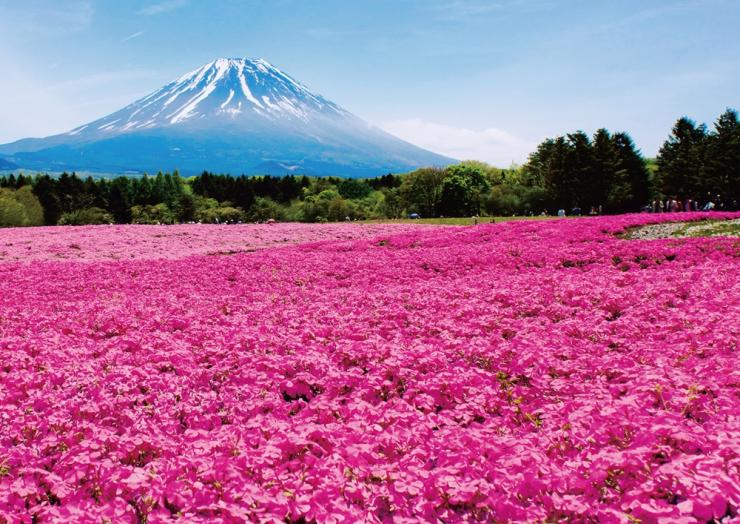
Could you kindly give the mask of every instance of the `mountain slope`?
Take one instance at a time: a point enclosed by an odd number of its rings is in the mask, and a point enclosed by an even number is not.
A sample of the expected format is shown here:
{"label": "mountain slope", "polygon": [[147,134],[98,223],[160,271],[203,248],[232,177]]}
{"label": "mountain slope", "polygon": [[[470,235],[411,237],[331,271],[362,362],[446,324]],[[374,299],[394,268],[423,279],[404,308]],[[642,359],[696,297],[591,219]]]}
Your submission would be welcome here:
{"label": "mountain slope", "polygon": [[332,102],[313,92],[263,59],[218,59],[185,75],[156,91],[116,112],[62,134],[40,139],[25,139],[0,147],[0,153],[15,163],[30,168],[59,170],[66,169],[115,172],[136,172],[178,169],[187,175],[206,170],[238,174],[284,174],[289,172],[319,175],[371,176],[393,171],[403,171],[426,165],[447,165],[453,160],[419,148],[368,124]]}
{"label": "mountain slope", "polygon": [[17,168],[18,166],[4,158],[0,157],[0,170],[12,170]]}

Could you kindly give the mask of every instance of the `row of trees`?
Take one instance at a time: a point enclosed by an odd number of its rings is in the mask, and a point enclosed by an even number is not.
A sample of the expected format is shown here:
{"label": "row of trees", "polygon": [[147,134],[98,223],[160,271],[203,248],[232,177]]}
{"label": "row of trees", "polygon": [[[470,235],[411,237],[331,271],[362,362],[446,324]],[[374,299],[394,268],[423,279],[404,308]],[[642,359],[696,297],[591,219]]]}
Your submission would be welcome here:
{"label": "row of trees", "polygon": [[698,125],[688,118],[680,118],[673,128],[671,135],[661,148],[657,160],[657,171],[659,175],[659,189],[664,196],[676,196],[680,198],[701,198],[708,194],[729,200],[738,198],[738,188],[740,184],[740,125],[737,112],[729,109],[716,120],[713,131],[708,131],[705,124]]}
{"label": "row of trees", "polygon": [[638,209],[648,201],[650,194],[650,182],[647,165],[628,134],[622,133],[610,134],[606,129],[599,129],[591,139],[583,132],[577,132],[543,142],[531,156],[529,161],[523,168],[518,182],[527,187],[536,187],[541,191],[535,196],[541,199],[541,204],[550,210],[563,208],[569,210],[575,207],[586,209],[601,209],[606,212],[617,213]]}
{"label": "row of trees", "polygon": [[[246,218],[243,210],[251,208],[259,197],[274,198],[285,203],[296,197],[309,182],[308,178],[282,177],[261,177],[257,178],[217,176],[208,173],[186,180],[176,173],[160,173],[153,177],[121,177],[113,179],[87,177],[83,180],[75,174],[64,173],[58,177],[39,175],[32,177],[23,175],[0,177],[3,198],[0,225],[74,224],[91,223],[169,223],[194,221],[219,222],[242,220]],[[19,200],[18,195],[30,196],[41,211],[41,218],[24,219],[17,204],[10,205],[10,199]]]}
{"label": "row of trees", "polygon": [[[185,180],[175,172],[141,177],[121,177],[113,179],[80,178],[75,174],[64,173],[58,177],[14,175],[1,177],[0,225],[78,224],[89,223],[148,223],[257,221],[272,218],[303,221],[341,220],[347,218],[378,218],[385,215],[382,190],[400,184],[400,176],[389,175],[366,181],[336,178],[282,177],[236,177],[206,173]],[[26,210],[18,201],[34,204]]]}
{"label": "row of trees", "polygon": [[654,162],[646,162],[627,133],[611,134],[602,128],[591,139],[581,132],[543,141],[522,170],[521,182],[526,186],[542,188],[545,196],[544,203],[549,209],[558,208],[570,209],[576,205],[586,209],[600,206],[609,213],[636,211],[653,199],[693,200],[704,203],[711,201],[726,208],[736,208],[740,183],[740,121],[735,110],[727,109],[716,121],[710,132],[704,124],[699,125],[684,116],[677,121]]}
{"label": "row of trees", "polygon": [[711,201],[719,208],[737,209],[740,186],[740,122],[736,111],[728,109],[717,120],[712,131],[684,117],[678,120],[655,160],[647,161],[641,154],[628,134],[623,132],[612,133],[601,128],[591,137],[580,131],[546,140],[540,144],[523,167],[507,170],[496,169],[478,162],[466,162],[444,169],[424,168],[402,177],[399,192],[401,208],[427,216],[457,216],[484,213],[496,215],[554,213],[561,209],[581,208],[582,212],[618,213],[638,211],[655,199],[693,200],[704,204]]}
{"label": "row of trees", "polygon": [[83,179],[74,174],[0,177],[0,225],[74,224],[91,223],[149,223],[255,221],[274,219],[312,222],[351,219],[394,218],[416,213],[424,217],[555,213],[559,209],[581,208],[584,213],[594,210],[609,213],[637,211],[654,199],[720,200],[725,208],[736,208],[740,178],[740,124],[737,113],[729,109],[719,117],[712,131],[685,118],[679,119],[655,161],[646,162],[628,134],[600,129],[591,137],[580,131],[544,141],[521,168],[499,169],[481,162],[467,161],[444,168],[424,168],[402,175],[389,174],[366,180],[296,176],[237,177],[207,173],[185,180],[176,173],[160,173],[155,176]]}

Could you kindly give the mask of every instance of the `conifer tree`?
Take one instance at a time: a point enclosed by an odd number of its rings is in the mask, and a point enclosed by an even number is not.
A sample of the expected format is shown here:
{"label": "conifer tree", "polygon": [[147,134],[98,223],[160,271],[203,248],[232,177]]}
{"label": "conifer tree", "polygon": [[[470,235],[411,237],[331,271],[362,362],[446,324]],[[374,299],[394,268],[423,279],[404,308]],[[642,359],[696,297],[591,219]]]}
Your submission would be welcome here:
{"label": "conifer tree", "polygon": [[624,180],[614,180],[611,186],[618,186],[626,183],[628,188],[625,192],[626,200],[619,212],[636,211],[648,203],[650,197],[649,188],[649,178],[645,160],[637,149],[631,137],[625,131],[613,134],[612,140],[618,160],[618,170],[623,173]]}
{"label": "conifer tree", "polygon": [[713,131],[707,138],[705,163],[703,167],[702,186],[702,196],[708,192],[714,195],[719,194],[725,200],[729,201],[740,197],[740,123],[737,112],[728,108],[717,120]]}
{"label": "conifer tree", "polygon": [[[593,157],[595,177],[594,188],[595,202],[590,204],[596,208],[600,206],[610,211],[623,207],[624,193],[626,184],[618,178],[619,161],[612,137],[606,129],[600,128],[593,136]],[[616,189],[615,185],[621,186]]]}
{"label": "conifer tree", "polygon": [[705,125],[696,126],[695,122],[686,117],[681,117],[674,126],[671,135],[660,149],[657,159],[658,171],[660,179],[660,185],[663,195],[670,197],[685,198],[696,197],[703,189],[702,174],[707,136]]}
{"label": "conifer tree", "polygon": [[565,197],[563,203],[567,209],[577,206],[584,208],[599,205],[600,196],[597,192],[598,184],[592,145],[588,136],[582,130],[567,135],[567,145],[568,151],[565,166],[565,175],[561,191]]}
{"label": "conifer tree", "polygon": [[43,208],[44,223],[47,225],[55,225],[63,212],[62,207],[57,194],[56,181],[47,175],[37,177],[32,190],[39,200]]}
{"label": "conifer tree", "polygon": [[109,202],[109,208],[114,218],[117,223],[131,223],[131,209],[132,205],[131,192],[131,183],[127,177],[118,177],[111,183]]}

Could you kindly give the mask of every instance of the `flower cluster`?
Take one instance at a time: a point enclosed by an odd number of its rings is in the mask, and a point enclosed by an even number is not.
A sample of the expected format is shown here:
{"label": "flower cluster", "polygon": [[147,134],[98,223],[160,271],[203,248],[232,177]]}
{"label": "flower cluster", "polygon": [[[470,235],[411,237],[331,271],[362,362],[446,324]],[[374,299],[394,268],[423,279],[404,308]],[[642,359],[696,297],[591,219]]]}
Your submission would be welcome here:
{"label": "flower cluster", "polygon": [[[482,521],[721,522],[737,519],[740,502],[740,376],[737,363],[740,320],[739,241],[735,237],[629,240],[616,235],[629,227],[666,218],[649,215],[487,224],[464,228],[412,228],[371,238],[315,242],[228,256],[91,262],[49,261],[0,263],[0,522],[298,522]],[[84,229],[90,247],[106,244],[106,228]],[[223,245],[222,229],[209,228],[201,244]],[[33,230],[14,231],[18,241]],[[120,233],[134,239],[139,228]],[[305,239],[322,236],[306,228]]]}
{"label": "flower cluster", "polygon": [[152,225],[66,226],[0,229],[0,262],[61,261],[89,261],[157,259],[178,259],[190,256],[204,255],[233,254],[286,245],[327,240],[349,240],[417,229],[422,226],[403,224],[372,224],[350,223],[316,224],[280,223],[276,224],[250,224],[228,225],[196,224],[161,226]]}

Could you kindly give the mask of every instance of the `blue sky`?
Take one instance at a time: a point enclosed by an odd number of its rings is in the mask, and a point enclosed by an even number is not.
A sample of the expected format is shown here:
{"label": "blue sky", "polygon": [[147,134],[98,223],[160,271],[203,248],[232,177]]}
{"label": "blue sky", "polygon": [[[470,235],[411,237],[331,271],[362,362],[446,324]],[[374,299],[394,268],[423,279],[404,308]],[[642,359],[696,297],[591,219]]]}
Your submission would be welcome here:
{"label": "blue sky", "polygon": [[654,156],[676,118],[685,115],[710,124],[726,107],[740,107],[740,0],[607,1],[593,0],[233,0],[94,1],[0,0],[0,142],[63,132],[115,110],[216,57],[262,57],[321,94],[368,121],[420,145],[457,158],[478,158],[502,166],[523,161],[541,139],[579,129],[591,132],[600,127],[629,131],[647,156]]}

